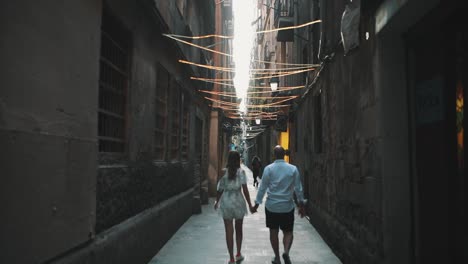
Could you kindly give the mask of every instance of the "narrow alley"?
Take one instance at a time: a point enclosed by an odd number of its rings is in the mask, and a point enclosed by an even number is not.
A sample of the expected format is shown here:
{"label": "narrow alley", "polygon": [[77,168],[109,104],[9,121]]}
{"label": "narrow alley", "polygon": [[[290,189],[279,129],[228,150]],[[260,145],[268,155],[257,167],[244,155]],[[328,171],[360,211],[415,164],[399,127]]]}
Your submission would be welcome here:
{"label": "narrow alley", "polygon": [[[223,216],[231,220],[245,216],[243,252],[246,264],[269,264],[288,263],[288,250],[276,250],[276,229],[286,229],[285,244],[291,240],[292,209],[296,207],[294,237],[290,257],[294,264],[393,264],[468,263],[468,178],[466,170],[464,101],[468,85],[468,30],[465,19],[468,9],[467,0],[29,0],[0,1],[0,200],[2,207],[0,222],[0,264],[227,264],[242,258],[230,249],[230,225],[213,209],[222,182],[231,197],[230,211]],[[256,211],[259,201],[245,209],[238,190],[245,191],[245,177],[238,169],[241,161],[246,172],[252,202],[257,192],[252,178],[265,176],[260,191],[267,194],[257,213],[245,215],[246,210]]]}
{"label": "narrow alley", "polygon": [[[193,263],[216,264],[224,263],[228,257],[225,239],[223,220],[213,208],[213,204],[214,200],[210,198],[210,202],[202,207],[202,213],[198,215],[194,215],[189,219],[183,225],[148,264],[189,264]],[[305,218],[300,218],[296,212],[294,231],[294,241],[290,254],[292,262],[296,264],[336,264],[341,263],[314,228]],[[244,219],[244,235],[242,251],[245,256],[243,263],[267,264],[271,264],[271,259],[273,255],[269,240],[269,230],[265,226],[265,213],[264,215],[263,205],[257,213],[251,214]],[[255,197],[257,188],[253,186],[253,181],[252,172],[244,165],[241,167],[247,172],[248,186],[251,197]]]}

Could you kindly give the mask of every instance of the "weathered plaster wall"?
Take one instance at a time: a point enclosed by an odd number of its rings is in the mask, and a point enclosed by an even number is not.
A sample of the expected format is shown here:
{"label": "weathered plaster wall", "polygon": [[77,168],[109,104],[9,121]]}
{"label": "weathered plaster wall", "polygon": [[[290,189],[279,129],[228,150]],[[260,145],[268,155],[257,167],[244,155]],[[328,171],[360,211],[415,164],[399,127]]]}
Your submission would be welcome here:
{"label": "weathered plaster wall", "polygon": [[97,163],[97,92],[101,5],[100,1],[78,1],[68,2],[49,0],[40,2],[24,0],[11,2],[3,1],[0,5],[0,29],[1,35],[0,48],[1,66],[0,91],[0,160],[1,176],[0,199],[3,203],[0,231],[1,263],[39,263],[86,241],[94,234],[95,208],[95,183]]}

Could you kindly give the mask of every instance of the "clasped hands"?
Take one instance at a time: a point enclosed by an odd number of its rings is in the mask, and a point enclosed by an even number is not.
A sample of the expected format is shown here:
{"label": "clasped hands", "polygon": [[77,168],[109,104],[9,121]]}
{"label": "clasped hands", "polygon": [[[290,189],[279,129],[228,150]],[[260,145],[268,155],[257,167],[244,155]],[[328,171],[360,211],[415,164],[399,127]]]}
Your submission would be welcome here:
{"label": "clasped hands", "polygon": [[257,213],[257,210],[259,205],[257,204],[254,205],[256,206],[249,206],[250,210],[250,211],[252,214]]}
{"label": "clasped hands", "polygon": [[[256,206],[252,206],[250,205],[249,207],[250,211],[252,214],[256,213],[259,205],[257,204],[254,205]],[[214,206],[214,210],[217,210],[219,207],[219,202],[217,201],[215,201]]]}

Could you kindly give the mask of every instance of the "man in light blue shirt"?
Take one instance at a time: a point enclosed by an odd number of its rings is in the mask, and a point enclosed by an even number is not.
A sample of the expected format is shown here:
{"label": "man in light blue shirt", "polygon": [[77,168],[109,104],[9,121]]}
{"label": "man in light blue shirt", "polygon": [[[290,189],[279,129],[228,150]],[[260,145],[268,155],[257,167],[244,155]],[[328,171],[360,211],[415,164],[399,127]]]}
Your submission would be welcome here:
{"label": "man in light blue shirt", "polygon": [[256,198],[253,210],[255,212],[261,203],[266,191],[267,197],[265,205],[266,221],[266,225],[270,230],[270,240],[275,256],[271,263],[276,264],[280,264],[279,249],[279,238],[278,240],[279,229],[283,230],[283,239],[284,251],[283,258],[286,264],[290,264],[289,251],[291,247],[293,240],[294,212],[295,205],[294,200],[294,192],[299,205],[299,213],[303,218],[305,201],[304,199],[302,186],[299,173],[297,167],[284,161],[285,149],[279,145],[274,148],[274,153],[276,160],[271,164],[264,168],[262,179]]}

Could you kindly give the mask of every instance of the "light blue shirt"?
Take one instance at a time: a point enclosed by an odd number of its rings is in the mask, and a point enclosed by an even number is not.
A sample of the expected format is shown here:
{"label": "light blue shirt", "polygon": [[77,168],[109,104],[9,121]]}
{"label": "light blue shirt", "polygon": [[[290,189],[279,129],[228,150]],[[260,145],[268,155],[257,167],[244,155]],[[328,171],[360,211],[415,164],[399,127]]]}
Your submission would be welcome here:
{"label": "light blue shirt", "polygon": [[255,203],[261,204],[266,191],[267,195],[265,206],[269,211],[277,213],[283,213],[292,211],[295,206],[293,198],[293,192],[295,192],[298,202],[304,203],[303,191],[300,176],[297,167],[285,162],[284,159],[277,159],[271,164],[265,167],[256,198]]}

